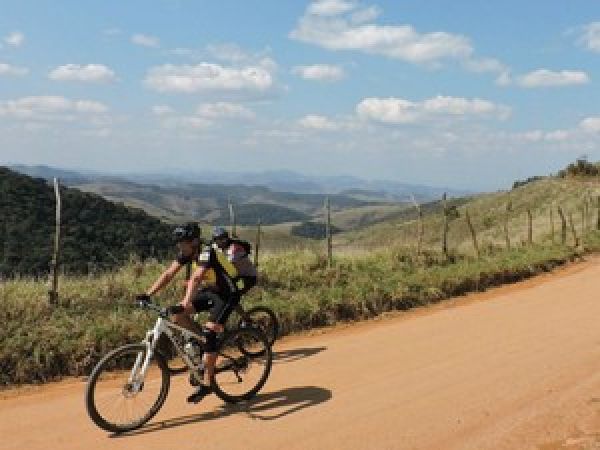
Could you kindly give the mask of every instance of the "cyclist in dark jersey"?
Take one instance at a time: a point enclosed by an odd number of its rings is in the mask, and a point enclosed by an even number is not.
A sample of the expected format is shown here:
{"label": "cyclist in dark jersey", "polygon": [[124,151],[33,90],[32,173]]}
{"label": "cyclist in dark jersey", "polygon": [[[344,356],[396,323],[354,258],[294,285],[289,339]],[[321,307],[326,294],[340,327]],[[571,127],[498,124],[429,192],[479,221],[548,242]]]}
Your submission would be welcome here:
{"label": "cyclist in dark jersey", "polygon": [[[193,394],[188,397],[188,402],[197,403],[205,396],[211,392],[210,385],[210,379],[214,371],[216,360],[217,333],[223,332],[223,326],[239,301],[239,290],[243,289],[243,281],[238,279],[237,270],[228,260],[216,245],[210,245],[200,246],[200,229],[197,224],[190,223],[176,227],[173,234],[180,252],[169,268],[165,271],[147,292],[146,296],[151,296],[168,284],[181,268],[194,263],[195,269],[187,283],[186,294],[180,304],[184,307],[184,312],[174,316],[175,323],[197,333],[203,332],[199,326],[191,317],[195,312],[210,310],[209,321],[203,325],[206,330],[206,351],[204,355],[205,372],[204,381]],[[209,278],[215,278],[208,289],[198,289],[202,281]]]}

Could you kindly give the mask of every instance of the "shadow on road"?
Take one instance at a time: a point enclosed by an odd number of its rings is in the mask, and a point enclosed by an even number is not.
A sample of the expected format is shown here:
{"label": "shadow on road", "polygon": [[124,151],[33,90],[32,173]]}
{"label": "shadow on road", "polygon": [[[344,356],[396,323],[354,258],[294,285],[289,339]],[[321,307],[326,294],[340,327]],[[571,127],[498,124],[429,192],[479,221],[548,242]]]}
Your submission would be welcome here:
{"label": "shadow on road", "polygon": [[322,347],[306,348],[302,348],[283,351],[273,351],[273,360],[275,364],[293,362],[305,358],[312,356],[323,351],[327,350],[327,347],[320,346]]}
{"label": "shadow on road", "polygon": [[265,420],[275,420],[301,410],[327,401],[332,398],[332,393],[328,389],[312,386],[287,388],[276,392],[258,394],[253,400],[237,404],[225,404],[217,410],[209,411],[203,413],[178,417],[147,425],[132,432],[110,435],[111,438],[120,438],[154,432],[190,424],[223,418],[235,414],[245,414],[252,419]]}

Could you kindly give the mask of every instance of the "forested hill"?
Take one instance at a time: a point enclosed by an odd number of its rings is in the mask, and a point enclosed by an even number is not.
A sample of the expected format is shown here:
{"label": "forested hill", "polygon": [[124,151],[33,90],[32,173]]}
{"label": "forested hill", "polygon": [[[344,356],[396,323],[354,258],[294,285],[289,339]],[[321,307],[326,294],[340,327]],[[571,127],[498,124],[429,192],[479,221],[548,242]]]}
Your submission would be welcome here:
{"label": "forested hill", "polygon": [[[172,248],[170,237],[171,227],[139,210],[112,203],[97,195],[63,187],[61,191],[62,205],[62,268],[68,273],[85,273],[89,270],[103,269],[119,265],[135,253],[142,258],[166,256]],[[48,273],[52,253],[55,225],[55,199],[53,187],[45,180],[19,174],[4,167],[0,167],[0,277],[12,277],[16,275],[42,275]]]}

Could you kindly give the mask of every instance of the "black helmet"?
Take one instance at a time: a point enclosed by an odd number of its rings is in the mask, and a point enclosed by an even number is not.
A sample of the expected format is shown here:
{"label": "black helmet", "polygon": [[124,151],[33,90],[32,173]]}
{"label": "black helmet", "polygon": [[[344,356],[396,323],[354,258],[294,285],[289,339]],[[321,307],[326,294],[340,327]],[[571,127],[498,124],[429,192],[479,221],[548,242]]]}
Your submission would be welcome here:
{"label": "black helmet", "polygon": [[213,228],[212,237],[213,240],[220,239],[229,239],[229,234],[227,230],[223,227],[218,226]]}
{"label": "black helmet", "polygon": [[197,238],[200,238],[201,230],[197,223],[192,222],[181,225],[179,225],[174,229],[172,234],[175,241],[177,242],[186,241],[190,241]]}

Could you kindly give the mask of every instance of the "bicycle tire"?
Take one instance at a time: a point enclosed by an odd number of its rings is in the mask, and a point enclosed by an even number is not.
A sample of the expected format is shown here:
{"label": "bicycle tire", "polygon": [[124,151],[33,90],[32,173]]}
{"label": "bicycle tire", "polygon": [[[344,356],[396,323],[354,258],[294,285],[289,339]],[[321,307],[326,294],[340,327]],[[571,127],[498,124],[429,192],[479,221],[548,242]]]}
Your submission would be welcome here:
{"label": "bicycle tire", "polygon": [[271,309],[265,306],[256,306],[245,312],[238,322],[238,328],[241,328],[246,322],[250,322],[250,325],[255,326],[262,330],[267,338],[270,346],[273,346],[275,341],[279,336],[279,323],[275,312]]}
{"label": "bicycle tire", "polygon": [[[121,433],[133,430],[140,427],[150,420],[160,409],[164,403],[168,394],[170,385],[170,372],[165,361],[163,356],[158,352],[153,353],[153,359],[157,364],[160,374],[160,390],[156,399],[147,412],[141,417],[128,423],[118,424],[105,417],[99,412],[96,399],[96,389],[101,375],[111,370],[111,363],[116,366],[115,362],[119,356],[129,353],[134,354],[145,353],[147,349],[145,344],[131,344],[125,345],[114,350],[109,353],[96,365],[88,379],[85,394],[85,403],[88,414],[93,422],[99,427],[107,431],[115,433]],[[125,396],[126,385],[122,387],[122,392]],[[140,393],[144,389],[143,385]]]}
{"label": "bicycle tire", "polygon": [[[217,396],[227,403],[235,403],[252,398],[265,384],[271,371],[273,355],[272,350],[264,333],[256,328],[249,327],[237,329],[225,336],[219,346],[218,355],[221,360],[216,366],[210,381],[213,389]],[[262,366],[262,372],[256,381],[246,390],[236,393],[231,392],[229,388],[235,384],[222,379],[221,374],[231,372],[237,377],[239,383],[243,381],[240,377],[240,372],[246,374],[250,365]],[[241,340],[252,338],[262,350],[253,352],[239,351],[245,346],[240,344]],[[241,356],[237,356],[236,351],[240,352]],[[265,361],[259,361],[259,358]]]}

